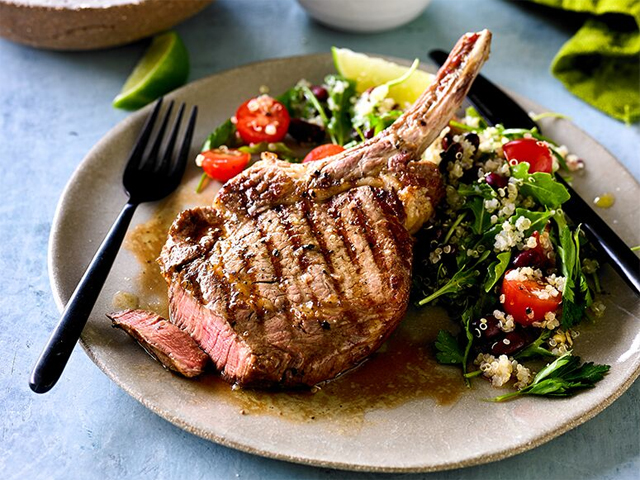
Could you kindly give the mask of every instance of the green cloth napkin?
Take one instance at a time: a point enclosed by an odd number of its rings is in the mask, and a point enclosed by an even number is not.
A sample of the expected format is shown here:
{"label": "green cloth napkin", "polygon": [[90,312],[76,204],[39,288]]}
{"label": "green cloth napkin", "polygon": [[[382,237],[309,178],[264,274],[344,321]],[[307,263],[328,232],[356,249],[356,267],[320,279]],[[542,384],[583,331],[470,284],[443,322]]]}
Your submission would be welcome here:
{"label": "green cloth napkin", "polygon": [[537,3],[561,9],[593,14],[579,31],[563,46],[554,59],[551,68],[552,73],[575,95],[611,116],[627,123],[632,123],[640,120],[640,0],[532,0]]}

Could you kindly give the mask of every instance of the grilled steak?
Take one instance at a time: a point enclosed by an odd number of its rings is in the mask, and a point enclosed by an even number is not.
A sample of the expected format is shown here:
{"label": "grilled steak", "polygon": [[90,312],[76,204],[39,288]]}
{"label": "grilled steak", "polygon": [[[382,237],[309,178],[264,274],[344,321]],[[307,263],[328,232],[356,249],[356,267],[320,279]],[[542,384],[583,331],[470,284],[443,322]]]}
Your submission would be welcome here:
{"label": "grilled steak", "polygon": [[491,33],[486,31],[463,36],[436,77],[435,82],[397,122],[375,138],[328,159],[302,164],[289,164],[269,155],[222,186],[212,206],[185,210],[173,224],[159,261],[169,286],[171,321],[190,334],[212,359],[224,378],[243,386],[287,386],[312,385],[331,378],[352,367],[376,350],[399,323],[407,309],[412,269],[412,235],[433,215],[435,203],[442,197],[442,182],[435,164],[419,160],[423,151],[439,134],[462,101],[488,53]]}
{"label": "grilled steak", "polygon": [[189,335],[155,313],[142,310],[127,310],[120,312],[106,315],[113,321],[113,326],[121,328],[135,339],[150,355],[158,360],[166,367],[187,377],[195,377],[203,372],[209,358]]}

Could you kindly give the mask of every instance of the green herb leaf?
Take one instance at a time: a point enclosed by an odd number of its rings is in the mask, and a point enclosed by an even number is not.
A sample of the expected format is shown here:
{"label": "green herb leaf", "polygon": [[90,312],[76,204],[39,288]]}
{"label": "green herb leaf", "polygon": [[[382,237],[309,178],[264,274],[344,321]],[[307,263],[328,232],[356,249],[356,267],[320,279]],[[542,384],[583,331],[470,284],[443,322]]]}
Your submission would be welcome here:
{"label": "green herb leaf", "polygon": [[463,364],[464,352],[453,335],[449,332],[444,330],[440,330],[437,336],[435,346],[437,350],[436,357],[439,363],[444,364]]}
{"label": "green herb leaf", "polygon": [[552,330],[545,329],[536,340],[529,345],[518,353],[514,355],[514,359],[521,360],[538,357],[554,357],[554,355],[548,350],[542,347],[542,345],[551,335],[553,333]]}
{"label": "green herb leaf", "polygon": [[201,151],[206,151],[217,148],[223,145],[230,146],[234,143],[236,128],[229,118],[214,130],[207,138],[204,143]]}
{"label": "green herb leaf", "polygon": [[329,134],[340,145],[344,145],[349,139],[352,130],[351,109],[351,99],[355,94],[355,82],[337,75],[328,75],[325,80],[329,97],[328,106],[331,116],[326,127]]}
{"label": "green herb leaf", "polygon": [[453,293],[459,293],[464,288],[477,282],[477,279],[480,274],[477,270],[463,268],[457,271],[452,278],[442,287],[430,295],[421,300],[417,303],[420,307],[426,305],[441,296]]}
{"label": "green herb leaf", "polygon": [[481,198],[489,200],[493,198],[497,198],[497,194],[492,187],[485,183],[476,183],[469,185],[461,184],[458,189],[458,194],[465,197],[474,196],[480,196]]}
{"label": "green herb leaf", "polygon": [[540,212],[537,212],[521,208],[517,208],[514,215],[511,218],[511,223],[514,223],[521,216],[527,218],[531,221],[531,226],[523,233],[529,237],[534,231],[542,232],[552,217],[554,212],[548,210]]}
{"label": "green herb leaf", "polygon": [[474,132],[478,130],[477,128],[473,127],[470,126],[463,123],[458,122],[454,120],[450,120],[449,125],[451,127],[456,128],[454,129],[470,132]]}
{"label": "green herb leaf", "polygon": [[558,229],[559,244],[556,249],[561,263],[561,270],[566,279],[563,295],[563,306],[561,323],[563,328],[571,328],[580,322],[584,317],[586,309],[593,303],[591,292],[585,276],[581,268],[580,251],[580,226],[572,233],[568,226],[563,213],[560,211],[555,213],[553,217]]}
{"label": "green herb leaf", "polygon": [[533,382],[522,390],[497,397],[492,400],[497,402],[523,395],[531,395],[561,397],[571,396],[586,388],[592,388],[611,368],[607,365],[596,365],[591,362],[580,365],[580,357],[573,356],[571,352],[567,352],[545,367],[535,376]]}
{"label": "green herb leaf", "polygon": [[465,203],[464,209],[468,209],[474,214],[474,219],[471,225],[472,232],[478,235],[485,231],[491,225],[490,218],[491,216],[484,207],[484,200],[480,197],[473,197]]}
{"label": "green herb leaf", "polygon": [[511,167],[511,173],[513,177],[522,180],[522,184],[519,187],[521,195],[530,196],[537,200],[541,204],[550,208],[558,208],[571,197],[565,186],[555,181],[554,177],[550,174],[542,172],[529,173],[529,163],[523,162]]}
{"label": "green herb leaf", "polygon": [[277,100],[284,104],[292,118],[310,119],[319,114],[322,116],[324,110],[313,94],[310,91],[304,82],[300,82],[276,98]]}
{"label": "green herb leaf", "polygon": [[254,155],[267,151],[277,153],[280,158],[288,161],[294,163],[299,161],[292,150],[285,144],[281,142],[270,143],[268,142],[260,142],[260,143],[239,147],[238,150]]}
{"label": "green herb leaf", "polygon": [[478,127],[475,131],[480,131],[484,130],[489,127],[486,121],[479,113],[474,107],[471,106],[467,108],[465,112],[465,116],[468,117],[473,118],[478,120]]}
{"label": "green herb leaf", "polygon": [[484,283],[484,288],[487,293],[492,289],[502,276],[508,267],[511,257],[511,251],[507,251],[497,255],[497,261],[494,261],[488,268],[488,274],[486,279]]}
{"label": "green herb leaf", "polygon": [[557,226],[558,230],[559,245],[557,246],[557,250],[561,264],[561,270],[566,279],[565,288],[563,294],[563,298],[566,307],[566,301],[571,302],[575,299],[574,292],[575,281],[574,283],[575,271],[579,263],[577,263],[577,256],[576,245],[563,213],[561,212],[555,212],[553,218]]}

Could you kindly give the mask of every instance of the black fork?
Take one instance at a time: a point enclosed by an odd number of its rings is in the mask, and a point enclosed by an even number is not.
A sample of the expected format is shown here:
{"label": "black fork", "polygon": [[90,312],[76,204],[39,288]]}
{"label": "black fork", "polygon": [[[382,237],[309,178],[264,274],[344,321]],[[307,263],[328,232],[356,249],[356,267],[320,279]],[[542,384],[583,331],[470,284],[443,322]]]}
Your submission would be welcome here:
{"label": "black fork", "polygon": [[154,140],[150,143],[151,134],[161,109],[163,99],[159,99],[147,120],[131,152],[123,176],[123,184],[129,199],[96,253],[68,302],[62,315],[33,369],[29,383],[32,390],[37,393],[45,393],[53,387],[60,377],[85,325],[109,273],[123,240],[136,208],[139,204],[162,199],[177,188],[183,175],[196,121],[197,107],[192,108],[189,119],[177,152],[174,153],[185,107],[184,103],[180,106],[164,148],[161,148],[173,107],[173,101],[169,104]]}

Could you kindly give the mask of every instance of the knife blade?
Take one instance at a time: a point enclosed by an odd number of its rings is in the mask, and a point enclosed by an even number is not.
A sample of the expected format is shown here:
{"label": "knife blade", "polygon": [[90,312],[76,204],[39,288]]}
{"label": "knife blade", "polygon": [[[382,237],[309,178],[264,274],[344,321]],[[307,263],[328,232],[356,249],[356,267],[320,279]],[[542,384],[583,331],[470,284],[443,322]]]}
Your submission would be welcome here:
{"label": "knife blade", "polygon": [[[612,267],[637,295],[640,296],[640,259],[594,210],[578,194],[561,176],[556,174],[555,178],[566,187],[570,194],[570,199],[563,204],[563,210],[575,223],[579,223],[589,240],[605,255]],[[489,125],[503,124],[505,127],[530,129],[535,128],[540,132],[540,128],[524,109],[503,91],[485,77],[478,75],[468,94],[468,100],[485,119]],[[439,66],[443,64],[449,54],[442,50],[432,50],[429,54],[430,58]]]}

